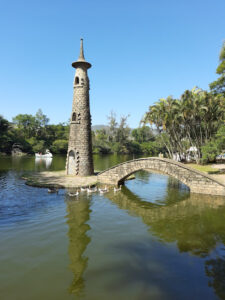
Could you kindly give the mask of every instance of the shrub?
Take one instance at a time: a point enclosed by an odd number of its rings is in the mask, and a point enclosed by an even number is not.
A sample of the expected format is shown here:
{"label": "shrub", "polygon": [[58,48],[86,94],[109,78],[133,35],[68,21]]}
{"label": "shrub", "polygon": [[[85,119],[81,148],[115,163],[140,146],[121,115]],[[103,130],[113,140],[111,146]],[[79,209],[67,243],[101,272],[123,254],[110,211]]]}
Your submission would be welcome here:
{"label": "shrub", "polygon": [[204,163],[214,162],[216,161],[216,157],[220,152],[215,141],[210,141],[212,142],[209,142],[203,146],[202,145],[201,151],[202,149],[202,154],[201,163],[206,164]]}

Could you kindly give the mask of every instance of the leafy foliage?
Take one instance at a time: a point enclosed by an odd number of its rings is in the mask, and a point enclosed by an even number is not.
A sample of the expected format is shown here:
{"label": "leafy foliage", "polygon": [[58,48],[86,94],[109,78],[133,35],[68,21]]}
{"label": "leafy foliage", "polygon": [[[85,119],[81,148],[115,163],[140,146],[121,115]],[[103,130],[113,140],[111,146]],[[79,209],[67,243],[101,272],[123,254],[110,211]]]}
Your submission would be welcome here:
{"label": "leafy foliage", "polygon": [[119,122],[117,121],[115,112],[111,112],[108,117],[109,123],[107,129],[109,130],[103,129],[92,132],[93,153],[100,153],[104,154],[109,153],[121,153],[126,154],[130,153],[133,154],[144,153],[150,155],[157,155],[161,152],[165,152],[165,147],[161,143],[154,135],[152,131],[149,126],[145,126],[131,130],[128,125],[127,122],[129,116],[122,116]]}
{"label": "leafy foliage", "polygon": [[220,62],[217,68],[216,73],[220,75],[221,75],[217,80],[213,82],[209,85],[211,90],[215,93],[221,93],[225,95],[225,41],[222,46],[222,47],[219,59],[220,59]]}
{"label": "leafy foliage", "polygon": [[15,143],[21,145],[23,152],[30,153],[39,152],[43,152],[47,149],[49,149],[54,153],[66,153],[68,146],[68,134],[69,128],[68,124],[48,125],[50,119],[39,109],[35,116],[28,114],[19,114],[13,118],[13,123],[10,123],[0,115],[0,152],[11,153],[12,147]]}
{"label": "leafy foliage", "polygon": [[155,104],[149,107],[149,111],[145,115],[143,121],[144,124],[150,123],[150,125],[156,127],[162,142],[166,148],[170,158],[173,158],[174,154],[178,154],[181,158],[185,159],[186,151],[191,147],[197,148],[196,159],[199,163],[202,156],[202,147],[213,139],[218,130],[223,123],[225,118],[225,98],[220,94],[216,95],[200,89],[195,88],[190,91],[188,90],[184,92],[180,99],[174,99],[170,96],[165,99],[161,99]]}
{"label": "leafy foliage", "polygon": [[210,141],[210,142],[203,146],[202,147],[202,155],[201,162],[203,163],[214,162],[216,160],[216,156],[220,153],[215,142],[216,141]]}

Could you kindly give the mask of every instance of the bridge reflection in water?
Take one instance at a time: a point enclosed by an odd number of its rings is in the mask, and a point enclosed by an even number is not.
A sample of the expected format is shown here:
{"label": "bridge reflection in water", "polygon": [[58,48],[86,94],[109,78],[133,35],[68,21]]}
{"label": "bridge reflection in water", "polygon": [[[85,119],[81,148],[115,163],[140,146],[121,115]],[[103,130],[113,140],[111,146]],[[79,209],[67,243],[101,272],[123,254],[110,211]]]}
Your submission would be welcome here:
{"label": "bridge reflection in water", "polygon": [[142,201],[138,196],[133,194],[130,190],[124,187],[122,193],[108,193],[107,198],[118,205],[119,209],[125,209],[130,215],[141,217],[143,221],[149,228],[149,232],[164,242],[176,242],[180,252],[188,252],[200,256],[206,256],[216,245],[216,243],[220,241],[225,243],[225,224],[224,220],[225,214],[225,197],[190,194],[183,194],[182,197],[184,200],[173,203],[174,196],[174,192],[168,195],[165,199],[164,205]]}
{"label": "bridge reflection in water", "polygon": [[[128,188],[123,187],[121,192],[114,193],[113,190],[103,196],[109,199],[121,209],[126,210],[129,215],[140,217],[147,226],[150,234],[156,237],[159,241],[169,243],[175,243],[180,252],[187,252],[199,257],[208,258],[211,251],[216,248],[219,243],[225,245],[225,224],[224,220],[225,214],[225,198],[218,196],[189,194],[187,190],[182,190],[177,187],[178,182],[168,179],[168,189],[164,200],[158,203],[153,203],[142,200],[139,196],[134,194]],[[86,194],[76,199],[67,201],[67,216],[69,244],[70,269],[72,270],[74,277],[68,292],[77,295],[81,295],[85,287],[84,273],[88,265],[88,257],[84,257],[84,252],[87,246],[90,242],[90,237],[86,234],[91,228],[87,223],[90,218],[90,200],[88,200]],[[205,273],[210,278],[209,285],[212,286],[219,297],[225,294],[225,285],[222,277],[225,271],[220,268],[225,265],[225,259],[220,257],[216,259],[212,258],[205,261]],[[170,187],[175,184],[174,188]],[[178,198],[179,201],[173,200]]]}

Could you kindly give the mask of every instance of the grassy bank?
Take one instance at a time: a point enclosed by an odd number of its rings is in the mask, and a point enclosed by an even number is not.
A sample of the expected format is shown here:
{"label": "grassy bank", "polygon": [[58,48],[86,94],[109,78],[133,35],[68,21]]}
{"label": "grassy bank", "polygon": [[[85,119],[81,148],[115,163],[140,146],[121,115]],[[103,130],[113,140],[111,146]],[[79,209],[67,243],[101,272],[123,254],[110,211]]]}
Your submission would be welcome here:
{"label": "grassy bank", "polygon": [[204,165],[192,164],[192,163],[187,165],[190,167],[192,167],[192,168],[205,173],[210,174],[216,174],[220,173],[220,170],[216,168],[213,168],[211,164]]}

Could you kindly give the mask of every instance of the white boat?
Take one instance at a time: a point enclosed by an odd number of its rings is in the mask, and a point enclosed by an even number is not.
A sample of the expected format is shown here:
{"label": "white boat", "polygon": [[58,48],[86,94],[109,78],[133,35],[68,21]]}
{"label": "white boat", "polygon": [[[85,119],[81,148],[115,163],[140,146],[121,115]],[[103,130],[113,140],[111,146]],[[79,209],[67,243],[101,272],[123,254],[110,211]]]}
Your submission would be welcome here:
{"label": "white boat", "polygon": [[53,156],[51,152],[47,149],[46,148],[46,153],[45,154],[39,153],[35,153],[35,157],[38,158],[52,158]]}

